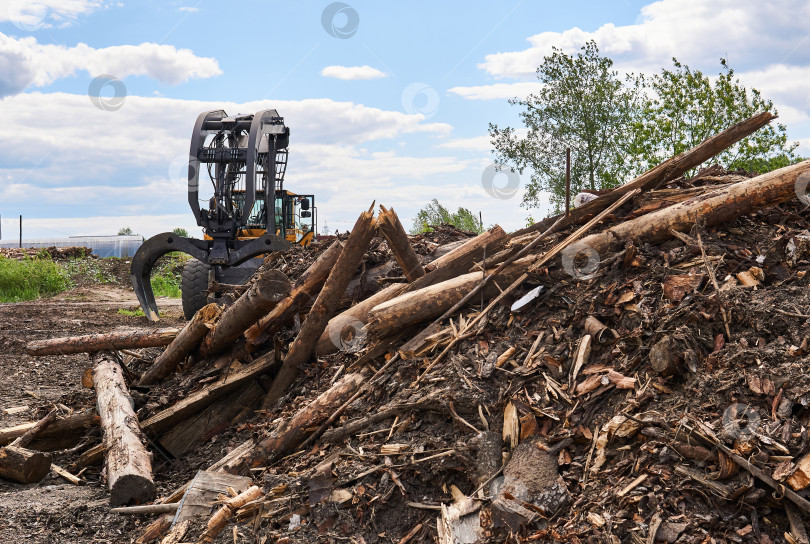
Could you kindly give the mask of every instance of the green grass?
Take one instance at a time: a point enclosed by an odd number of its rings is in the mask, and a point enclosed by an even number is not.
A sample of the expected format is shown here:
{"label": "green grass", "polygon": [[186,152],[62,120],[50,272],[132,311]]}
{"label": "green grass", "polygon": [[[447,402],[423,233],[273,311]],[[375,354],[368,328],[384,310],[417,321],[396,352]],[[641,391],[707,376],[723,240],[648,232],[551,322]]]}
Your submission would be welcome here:
{"label": "green grass", "polygon": [[183,265],[189,257],[183,253],[173,252],[159,259],[152,270],[151,283],[154,295],[157,297],[181,298],[181,273]]}
{"label": "green grass", "polygon": [[69,276],[52,260],[43,258],[28,258],[21,260],[10,259],[0,256],[0,302],[16,302],[35,299],[45,296],[53,295],[68,289],[71,284]]}
{"label": "green grass", "polygon": [[115,283],[115,277],[108,272],[103,270],[98,260],[90,258],[76,258],[63,263],[62,266],[65,272],[69,277],[84,276],[92,278],[99,283]]}
{"label": "green grass", "polygon": [[146,316],[141,308],[139,308],[133,311],[121,308],[116,312],[120,315],[132,317],[137,317]]}

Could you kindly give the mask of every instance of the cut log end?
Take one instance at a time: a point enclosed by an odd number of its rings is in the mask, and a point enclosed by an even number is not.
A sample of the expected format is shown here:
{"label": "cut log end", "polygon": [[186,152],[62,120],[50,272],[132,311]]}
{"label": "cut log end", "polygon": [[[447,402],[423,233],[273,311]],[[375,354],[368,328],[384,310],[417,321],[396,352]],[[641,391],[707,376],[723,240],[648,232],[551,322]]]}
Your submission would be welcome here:
{"label": "cut log end", "polygon": [[137,474],[124,474],[115,481],[110,490],[110,504],[114,506],[122,506],[132,504],[142,504],[150,501],[154,499],[156,491],[154,482],[149,479]]}
{"label": "cut log end", "polygon": [[51,459],[50,455],[13,446],[8,446],[0,449],[0,477],[22,483],[26,484],[39,482],[50,472],[51,464]]}

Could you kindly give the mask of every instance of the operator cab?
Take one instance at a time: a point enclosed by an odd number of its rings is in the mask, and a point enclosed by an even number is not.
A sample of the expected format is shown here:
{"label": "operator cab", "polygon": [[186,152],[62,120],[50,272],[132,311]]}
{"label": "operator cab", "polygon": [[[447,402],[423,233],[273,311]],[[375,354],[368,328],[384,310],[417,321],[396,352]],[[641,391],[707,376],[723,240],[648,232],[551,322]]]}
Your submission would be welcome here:
{"label": "operator cab", "polygon": [[[291,242],[306,246],[314,240],[314,236],[317,231],[317,211],[314,200],[314,195],[298,195],[286,190],[276,191],[275,210],[276,235],[286,239]],[[255,202],[241,235],[246,237],[259,236],[266,230],[266,210],[263,192],[257,192]],[[244,193],[236,193],[234,196],[238,206],[244,198]]]}

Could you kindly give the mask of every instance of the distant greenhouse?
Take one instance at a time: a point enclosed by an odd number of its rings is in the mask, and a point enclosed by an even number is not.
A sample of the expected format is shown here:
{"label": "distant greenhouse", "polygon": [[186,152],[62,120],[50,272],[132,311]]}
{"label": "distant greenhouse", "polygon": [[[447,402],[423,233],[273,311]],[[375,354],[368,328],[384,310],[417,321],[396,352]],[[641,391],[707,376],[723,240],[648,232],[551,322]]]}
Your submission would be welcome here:
{"label": "distant greenhouse", "polygon": [[[35,239],[22,239],[22,247],[29,248],[68,247],[85,247],[92,249],[92,254],[101,257],[116,257],[123,258],[132,257],[143,242],[143,238],[139,236],[77,236],[65,238]],[[1,240],[0,248],[12,248],[21,246],[19,240]]]}

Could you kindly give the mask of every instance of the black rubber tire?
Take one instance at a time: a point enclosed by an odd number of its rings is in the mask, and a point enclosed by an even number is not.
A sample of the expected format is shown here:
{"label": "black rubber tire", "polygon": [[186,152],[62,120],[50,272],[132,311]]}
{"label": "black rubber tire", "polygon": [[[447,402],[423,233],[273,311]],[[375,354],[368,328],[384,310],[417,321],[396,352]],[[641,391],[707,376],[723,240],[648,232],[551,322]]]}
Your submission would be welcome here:
{"label": "black rubber tire", "polygon": [[198,310],[205,306],[207,302],[207,294],[210,266],[196,259],[192,258],[184,264],[181,281],[181,291],[183,312],[186,320],[190,320]]}

